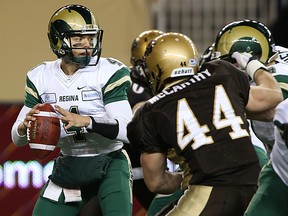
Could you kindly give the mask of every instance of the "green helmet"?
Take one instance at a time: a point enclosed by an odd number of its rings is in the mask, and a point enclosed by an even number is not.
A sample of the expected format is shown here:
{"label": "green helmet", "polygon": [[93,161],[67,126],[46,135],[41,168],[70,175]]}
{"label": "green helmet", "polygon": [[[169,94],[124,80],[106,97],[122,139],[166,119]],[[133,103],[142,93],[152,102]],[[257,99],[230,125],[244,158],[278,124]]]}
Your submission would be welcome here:
{"label": "green helmet", "polygon": [[98,62],[101,54],[101,50],[103,30],[100,29],[99,24],[97,19],[89,9],[84,6],[72,4],[62,7],[55,12],[52,16],[49,22],[48,29],[48,36],[51,48],[58,58],[62,58],[76,64],[85,65],[83,66],[90,65],[91,56],[88,55],[80,57],[75,57],[72,52],[73,49],[81,49],[79,48],[72,48],[70,42],[69,38],[74,35],[80,35],[85,34],[94,35],[92,51],[92,56],[97,56],[96,61],[92,64],[96,65]]}
{"label": "green helmet", "polygon": [[231,23],[225,26],[218,34],[216,38],[214,50],[217,54],[214,56],[218,56],[222,59],[225,59],[229,61],[233,61],[231,58],[232,53],[236,51],[241,52],[246,52],[252,54],[252,56],[257,57],[261,62],[266,63],[270,62],[271,60],[275,58],[277,53],[275,49],[275,44],[270,31],[264,24],[256,21],[250,20],[244,19],[246,20],[236,21]]}

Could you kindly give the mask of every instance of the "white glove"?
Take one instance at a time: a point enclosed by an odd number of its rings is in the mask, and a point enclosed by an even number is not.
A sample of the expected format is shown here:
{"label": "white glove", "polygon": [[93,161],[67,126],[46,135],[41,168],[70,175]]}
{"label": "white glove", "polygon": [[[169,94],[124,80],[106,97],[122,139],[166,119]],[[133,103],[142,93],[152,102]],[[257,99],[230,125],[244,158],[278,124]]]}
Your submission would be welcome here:
{"label": "white glove", "polygon": [[247,64],[252,56],[250,53],[245,52],[241,53],[237,52],[233,52],[232,57],[233,58],[237,61],[238,64],[241,69],[246,69],[247,65]]}
{"label": "white glove", "polygon": [[254,59],[255,60],[251,60],[252,55],[250,53],[242,52],[244,53],[234,52],[232,55],[232,56],[237,62],[240,68],[245,70],[248,75],[249,75],[252,80],[254,80],[254,75],[257,70],[261,68],[262,68],[268,71],[268,70],[265,65],[260,62],[261,61]]}

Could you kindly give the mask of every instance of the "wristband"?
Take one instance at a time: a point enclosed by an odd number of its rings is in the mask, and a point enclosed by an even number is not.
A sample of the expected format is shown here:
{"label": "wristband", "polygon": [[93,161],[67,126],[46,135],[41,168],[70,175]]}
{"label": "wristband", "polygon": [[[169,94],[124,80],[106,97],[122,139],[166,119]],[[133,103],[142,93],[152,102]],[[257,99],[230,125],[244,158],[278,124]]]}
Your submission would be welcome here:
{"label": "wristband", "polygon": [[[115,119],[112,120],[104,117],[98,117],[93,118],[92,116],[89,116],[91,120],[92,124],[92,128],[91,129],[88,127],[91,127],[89,123],[89,125],[86,129],[88,133],[97,133],[107,138],[112,139],[116,139],[117,136],[119,132],[119,124],[117,120]],[[96,120],[97,118],[97,122]]]}
{"label": "wristband", "polygon": [[267,67],[259,61],[257,60],[253,60],[249,61],[246,67],[246,73],[250,76],[252,80],[254,80],[254,76],[255,72],[261,68],[265,69],[266,71],[267,69]]}
{"label": "wristband", "polygon": [[90,117],[90,122],[88,126],[85,128],[89,130],[90,129],[91,131],[92,127],[92,124],[93,126],[92,121],[92,117],[88,116]]}

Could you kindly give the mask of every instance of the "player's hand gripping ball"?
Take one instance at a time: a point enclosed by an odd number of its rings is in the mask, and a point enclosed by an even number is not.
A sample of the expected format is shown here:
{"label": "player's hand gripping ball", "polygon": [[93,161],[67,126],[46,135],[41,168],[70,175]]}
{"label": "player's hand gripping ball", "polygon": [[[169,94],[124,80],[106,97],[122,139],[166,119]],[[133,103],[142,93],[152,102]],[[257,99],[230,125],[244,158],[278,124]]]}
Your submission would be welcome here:
{"label": "player's hand gripping ball", "polygon": [[44,105],[38,108],[41,113],[32,115],[37,119],[30,122],[31,126],[27,131],[27,136],[30,148],[34,153],[37,158],[42,159],[46,157],[51,154],[56,147],[58,143],[60,136],[60,121],[52,105],[45,103]]}

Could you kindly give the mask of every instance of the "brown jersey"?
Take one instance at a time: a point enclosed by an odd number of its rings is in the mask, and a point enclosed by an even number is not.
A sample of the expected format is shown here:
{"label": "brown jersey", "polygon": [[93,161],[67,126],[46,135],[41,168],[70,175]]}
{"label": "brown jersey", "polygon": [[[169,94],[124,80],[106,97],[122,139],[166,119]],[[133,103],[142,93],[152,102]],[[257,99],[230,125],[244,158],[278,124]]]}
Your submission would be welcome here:
{"label": "brown jersey", "polygon": [[144,101],[146,101],[152,97],[151,91],[148,85],[145,81],[145,78],[141,76],[138,67],[132,67],[130,68],[131,74],[130,72],[132,82],[131,87],[128,92],[128,100],[130,104],[131,108],[132,108],[138,103]]}
{"label": "brown jersey", "polygon": [[216,185],[256,185],[258,176],[260,169],[258,159],[250,139],[248,124],[245,114],[245,108],[248,101],[250,87],[247,75],[227,62],[220,60],[207,63],[201,68],[201,72],[185,80],[165,88],[162,92],[152,98],[140,109],[136,113],[133,119],[129,124],[127,128],[127,135],[132,145],[144,152],[167,152],[168,149],[174,148],[179,156],[184,157],[193,175],[189,184]]}

